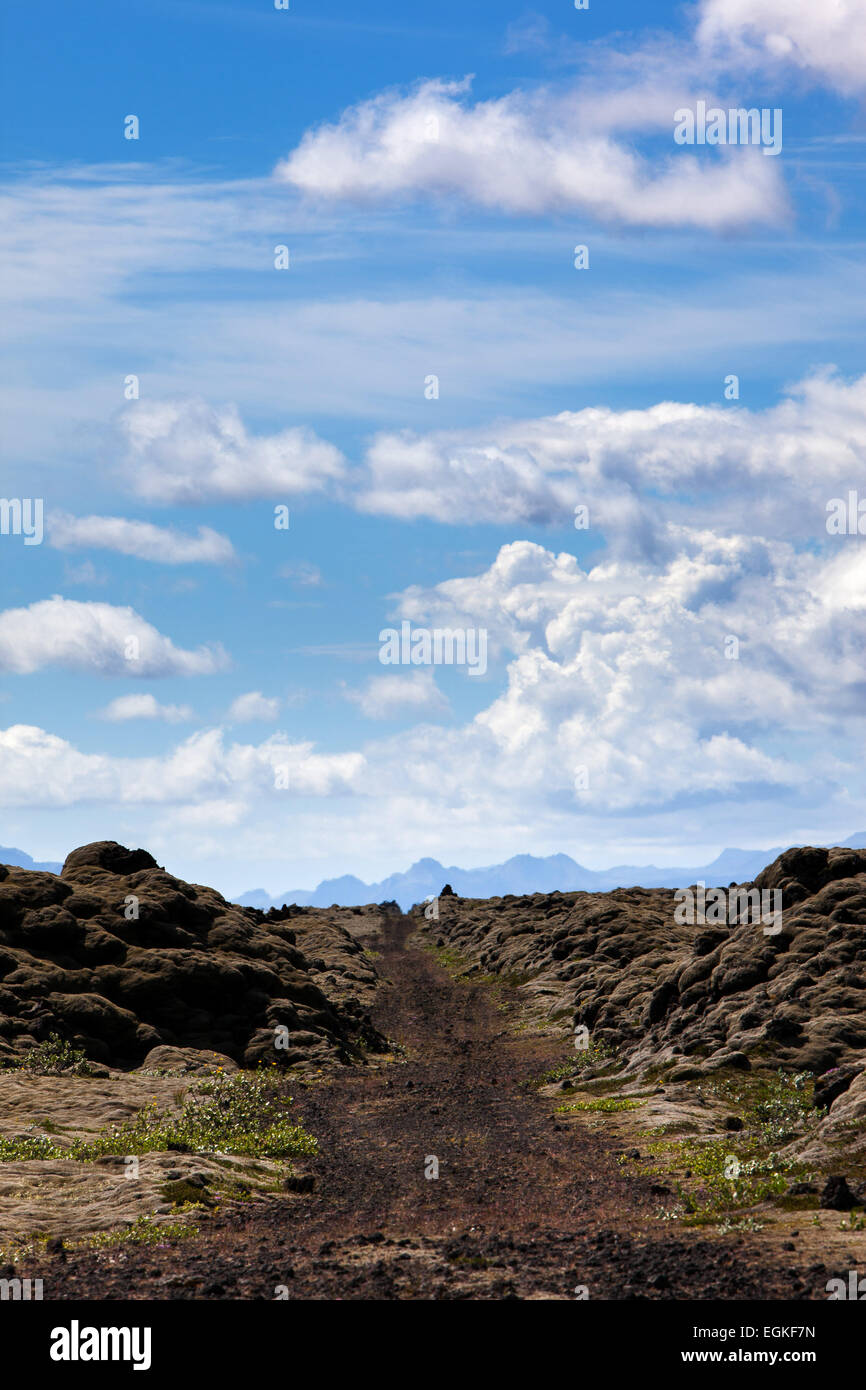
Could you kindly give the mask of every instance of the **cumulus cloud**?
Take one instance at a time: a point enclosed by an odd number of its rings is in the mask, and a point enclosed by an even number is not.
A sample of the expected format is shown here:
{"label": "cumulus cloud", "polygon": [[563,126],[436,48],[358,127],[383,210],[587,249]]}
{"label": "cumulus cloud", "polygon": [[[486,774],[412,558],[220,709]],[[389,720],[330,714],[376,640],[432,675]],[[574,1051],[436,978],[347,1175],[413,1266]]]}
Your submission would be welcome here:
{"label": "cumulus cloud", "polygon": [[238,696],[232,703],[228,711],[228,719],[233,722],[272,721],[278,717],[280,706],[280,700],[276,698],[265,697],[261,692],[255,691]]}
{"label": "cumulus cloud", "polygon": [[[325,198],[376,199],[421,195],[459,196],[484,207],[519,215],[542,215],[575,210],[602,220],[657,227],[691,226],[715,231],[780,220],[788,208],[782,182],[773,162],[745,149],[710,161],[677,149],[653,164],[599,127],[576,98],[548,92],[512,93],[498,99],[473,102],[468,97],[469,82],[422,81],[410,94],[388,91],[345,111],[339,121],[307,132],[296,149],[276,167],[275,176],[303,192]],[[665,102],[664,122],[672,133],[675,104]],[[645,133],[648,109],[645,101],[634,129]]]}
{"label": "cumulus cloud", "polygon": [[0,750],[4,771],[0,792],[0,805],[56,806],[95,801],[121,805],[176,804],[180,805],[239,799],[247,806],[265,796],[279,799],[352,793],[356,789],[365,766],[361,753],[329,755],[317,754],[310,743],[294,743],[278,734],[259,745],[228,743],[219,729],[196,733],[165,755],[153,757],[123,757],[83,753],[66,740],[32,725],[15,725],[0,732]]}
{"label": "cumulus cloud", "polygon": [[697,31],[698,43],[710,50],[725,50],[739,62],[748,61],[762,67],[790,64],[828,83],[846,94],[855,94],[866,85],[866,3],[862,0],[835,0],[831,3],[817,4],[812,0],[702,0]]}
{"label": "cumulus cloud", "polygon": [[111,724],[124,724],[130,719],[164,719],[167,724],[182,724],[195,717],[195,711],[188,705],[161,705],[154,695],[119,695],[116,700],[112,700],[102,712],[102,718],[107,720]]}
{"label": "cumulus cloud", "polygon": [[0,612],[0,671],[24,675],[53,665],[84,673],[137,679],[174,675],[206,675],[227,668],[229,659],[219,643],[190,650],[179,648],[131,608],[96,602],[79,602],[56,596],[24,607]]}
{"label": "cumulus cloud", "polygon": [[706,405],[668,401],[640,410],[586,409],[533,420],[509,421],[473,430],[379,433],[369,448],[355,503],[363,511],[407,519],[427,517],[442,521],[567,524],[577,506],[587,506],[590,532],[602,531],[609,542],[649,555],[660,555],[678,542],[671,521],[702,522],[720,529],[742,530],[744,510],[754,531],[803,538],[825,534],[828,500],[858,483],[866,441],[866,375],[849,383],[829,371],[816,374],[795,385],[778,404],[755,412],[734,404]]}
{"label": "cumulus cloud", "polygon": [[77,517],[55,512],[49,518],[49,545],[59,549],[105,549],[158,563],[171,565],[192,563],[223,564],[233,559],[235,553],[229,538],[208,527],[198,527],[198,536],[189,536],[171,528],[164,528],[149,523],[121,518],[96,516]]}
{"label": "cumulus cloud", "polygon": [[[682,528],[676,553],[661,562],[609,555],[586,569],[574,557],[525,540],[504,546],[486,570],[401,594],[398,613],[418,626],[484,626],[508,663],[504,688],[472,720],[434,728],[422,721],[351,751],[327,756],[278,732],[259,745],[229,740],[222,729],[197,733],[162,756],[143,758],[89,754],[44,729],[18,725],[0,734],[0,805],[115,805],[143,842],[158,843],[167,823],[163,810],[151,836],[138,827],[151,805],[166,809],[184,844],[205,843],[218,861],[220,826],[231,825],[250,853],[280,856],[300,796],[328,797],[312,828],[299,830],[305,853],[321,852],[322,836],[373,851],[365,828],[373,824],[390,853],[497,844],[502,850],[573,847],[575,834],[591,836],[604,862],[611,862],[608,826],[667,825],[682,844],[684,817],[700,806],[701,825],[735,844],[751,814],[750,837],[769,835],[767,815],[783,839],[794,815],[810,818],[831,804],[851,831],[866,800],[863,771],[853,754],[865,735],[866,563],[857,544],[828,544],[823,554],[756,537]],[[400,718],[413,708],[375,679],[354,695],[363,712]],[[424,713],[433,674],[386,677]],[[358,816],[359,798],[374,811]]]}
{"label": "cumulus cloud", "polygon": [[[575,557],[524,540],[504,546],[485,572],[402,593],[399,614],[420,626],[485,626],[508,659],[507,686],[490,705],[459,729],[414,729],[352,753],[317,759],[308,745],[292,745],[280,734],[260,745],[226,744],[220,730],[197,734],[162,759],[86,761],[87,775],[78,776],[81,754],[38,730],[15,733],[9,753],[62,761],[61,787],[78,786],[80,795],[119,794],[194,802],[257,786],[280,765],[288,768],[288,785],[339,793],[348,787],[382,800],[399,788],[463,815],[471,807],[492,817],[506,792],[525,813],[588,809],[604,815],[705,797],[735,798],[757,788],[788,794],[833,777],[835,768],[826,751],[836,737],[848,744],[863,720],[866,601],[863,596],[864,561],[854,545],[821,556],[755,538],[683,530],[677,554],[662,565],[608,558],[585,571]],[[426,712],[436,693],[431,671],[375,678],[351,697],[372,717]],[[819,733],[819,757],[809,743]]]}
{"label": "cumulus cloud", "polygon": [[233,405],[215,408],[200,399],[139,401],[120,415],[119,426],[127,444],[122,469],[135,495],[156,503],[194,503],[264,498],[279,500],[288,495],[321,491],[343,476],[345,465],[340,451],[305,428],[291,427],[271,436],[250,435]]}
{"label": "cumulus cloud", "polygon": [[356,690],[347,689],[344,694],[346,698],[357,705],[366,717],[377,720],[446,712],[449,708],[449,703],[436,684],[433,672],[419,670],[406,675],[384,675],[371,678],[363,688]]}
{"label": "cumulus cloud", "polygon": [[[528,541],[505,546],[485,573],[404,592],[400,615],[416,622],[456,625],[471,617],[511,652],[507,689],[469,725],[437,749],[436,782],[461,800],[479,777],[493,801],[497,792],[540,799],[549,806],[562,796],[601,815],[706,796],[737,797],[747,788],[792,791],[812,780],[822,784],[833,769],[825,741],[820,757],[811,762],[808,740],[821,729],[827,740],[862,721],[863,649],[866,638],[866,603],[856,595],[864,564],[855,547],[830,556],[798,555],[792,547],[745,537],[724,538],[698,532],[681,535],[679,553],[661,568],[610,560],[584,572],[573,555],[553,553]],[[405,755],[418,761],[414,746]]]}

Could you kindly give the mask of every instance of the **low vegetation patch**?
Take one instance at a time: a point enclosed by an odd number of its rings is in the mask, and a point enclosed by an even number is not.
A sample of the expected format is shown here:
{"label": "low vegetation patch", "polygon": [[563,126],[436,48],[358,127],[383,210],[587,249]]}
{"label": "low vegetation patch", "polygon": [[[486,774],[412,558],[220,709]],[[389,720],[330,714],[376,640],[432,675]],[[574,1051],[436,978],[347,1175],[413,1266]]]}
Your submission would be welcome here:
{"label": "low vegetation patch", "polygon": [[608,1096],[567,1104],[556,1107],[556,1113],[563,1113],[575,1111],[593,1113],[613,1113],[632,1110],[637,1108],[644,1102],[627,1098]]}
{"label": "low vegetation patch", "polygon": [[49,1075],[72,1074],[82,1076],[93,1075],[93,1069],[82,1050],[73,1048],[71,1044],[56,1033],[52,1033],[48,1038],[30,1048],[24,1055],[17,1067],[9,1069],[20,1070],[35,1075]]}
{"label": "low vegetation patch", "polygon": [[808,1073],[786,1073],[780,1069],[773,1074],[723,1077],[697,1089],[735,1109],[742,1127],[726,1137],[707,1140],[688,1138],[676,1143],[659,1143],[650,1146],[650,1154],[666,1156],[684,1176],[676,1182],[677,1206],[660,1214],[665,1220],[679,1219],[690,1226],[726,1222],[726,1229],[748,1229],[741,1221],[734,1226],[730,1214],[768,1202],[787,1210],[817,1205],[816,1197],[797,1197],[788,1192],[792,1180],[806,1180],[813,1176],[802,1164],[779,1153],[780,1147],[818,1125],[823,1113],[814,1106],[814,1078]]}
{"label": "low vegetation patch", "polygon": [[[147,1215],[141,1215],[124,1228],[107,1232],[98,1232],[76,1239],[64,1239],[64,1249],[69,1252],[109,1250],[129,1245],[138,1246],[163,1246],[171,1242],[199,1235],[200,1228],[193,1222],[194,1211],[191,1206],[172,1220],[163,1220]],[[0,1264],[17,1264],[46,1257],[48,1244],[52,1237],[50,1232],[38,1231],[30,1234],[27,1238],[0,1246]]]}
{"label": "low vegetation patch", "polygon": [[0,1161],[76,1159],[89,1162],[106,1155],[139,1155],[147,1152],[173,1150],[198,1153],[219,1152],[256,1158],[282,1158],[317,1152],[317,1140],[289,1118],[292,1097],[286,1094],[281,1078],[262,1072],[238,1072],[199,1084],[175,1113],[160,1113],[155,1102],[143,1108],[131,1119],[88,1138],[76,1138],[64,1146],[47,1136],[23,1136],[0,1139]]}
{"label": "low vegetation patch", "polygon": [[188,1180],[176,1179],[164,1183],[160,1190],[162,1197],[176,1207],[204,1207],[210,1205],[211,1199],[206,1198],[201,1188]]}
{"label": "low vegetation patch", "polygon": [[161,1223],[148,1216],[144,1215],[139,1217],[128,1227],[122,1230],[101,1233],[88,1237],[83,1241],[74,1243],[73,1248],[97,1250],[110,1249],[125,1245],[148,1246],[165,1245],[168,1241],[192,1237],[199,1233],[199,1228],[187,1220],[179,1220]]}
{"label": "low vegetation patch", "polygon": [[722,1078],[705,1088],[709,1094],[723,1100],[739,1113],[754,1145],[765,1148],[782,1145],[816,1127],[825,1113],[814,1106],[814,1077],[809,1072],[787,1073],[780,1069],[770,1074],[746,1075],[739,1073],[734,1077]]}
{"label": "low vegetation patch", "polygon": [[605,1043],[590,1041],[586,1048],[575,1050],[574,1054],[564,1061],[545,1072],[531,1084],[535,1086],[541,1086],[585,1076],[586,1073],[597,1068],[610,1067],[617,1059],[616,1050]]}

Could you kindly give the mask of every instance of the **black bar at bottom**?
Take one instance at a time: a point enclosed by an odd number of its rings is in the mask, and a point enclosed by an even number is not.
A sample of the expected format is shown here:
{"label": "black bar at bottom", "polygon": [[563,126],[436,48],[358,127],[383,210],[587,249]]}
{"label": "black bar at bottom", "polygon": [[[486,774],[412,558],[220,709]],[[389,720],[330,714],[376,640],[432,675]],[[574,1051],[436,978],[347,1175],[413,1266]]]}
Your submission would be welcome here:
{"label": "black bar at bottom", "polygon": [[354,1375],[397,1351],[388,1334],[417,1332],[424,1342],[400,1343],[401,1379],[414,1379],[413,1360],[425,1379],[441,1364],[443,1376],[471,1370],[465,1355],[474,1347],[471,1361],[522,1347],[546,1379],[551,1371],[550,1357],[564,1355],[572,1370],[559,1366],[570,1380],[596,1366],[643,1376],[679,1369],[686,1378],[698,1380],[713,1367],[735,1372],[741,1366],[762,1366],[769,1376],[795,1369],[817,1372],[822,1380],[857,1363],[863,1343],[864,1315],[859,1299],[785,1302],[554,1301],[489,1303],[472,1313],[401,1302],[228,1302],[0,1302],[0,1326],[4,1363],[58,1382],[99,1378],[104,1370],[144,1381],[145,1377],[212,1376],[215,1387],[238,1377],[237,1357],[254,1378],[298,1380],[297,1356],[318,1358],[331,1380],[342,1362]]}

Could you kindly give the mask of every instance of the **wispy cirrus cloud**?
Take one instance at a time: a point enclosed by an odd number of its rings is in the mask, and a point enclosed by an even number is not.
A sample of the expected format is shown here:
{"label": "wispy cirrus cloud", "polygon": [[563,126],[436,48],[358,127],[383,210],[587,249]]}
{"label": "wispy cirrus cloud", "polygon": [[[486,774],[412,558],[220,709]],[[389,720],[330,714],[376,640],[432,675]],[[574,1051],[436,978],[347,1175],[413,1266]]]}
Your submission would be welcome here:
{"label": "wispy cirrus cloud", "polygon": [[323,586],[324,581],[321,571],[317,565],[305,560],[299,560],[281,566],[278,572],[280,577],[288,580],[293,584],[302,588],[318,588]]}
{"label": "wispy cirrus cloud", "polygon": [[[234,209],[224,187],[197,187],[191,199],[155,197],[146,168],[116,206],[104,207],[102,184],[73,178],[73,170],[47,170],[52,198],[28,179],[3,190],[0,248],[10,267],[4,282],[6,357],[0,403],[10,455],[23,469],[53,470],[52,496],[73,512],[78,502],[67,494],[70,458],[106,474],[116,460],[117,439],[107,426],[118,411],[126,372],[141,372],[142,399],[123,408],[124,420],[140,410],[143,437],[124,434],[127,482],[134,481],[142,449],[153,447],[154,463],[143,470],[134,494],[144,500],[234,498],[238,471],[249,462],[252,488],[307,486],[321,458],[329,489],[339,476],[341,458],[321,453],[304,426],[315,417],[414,424],[426,374],[439,374],[443,395],[435,410],[455,421],[488,412],[532,409],[537,395],[592,398],[633,371],[663,373],[712,370],[721,358],[754,377],[778,357],[784,371],[807,342],[811,361],[835,360],[859,334],[859,297],[866,292],[862,248],[850,247],[844,255],[813,244],[771,261],[766,247],[750,247],[757,261],[721,243],[714,275],[672,229],[677,258],[690,257],[691,276],[663,283],[671,244],[592,235],[593,270],[580,280],[571,264],[574,235],[548,223],[483,231],[498,259],[479,275],[477,226],[449,218],[422,227],[398,213],[388,219],[387,234],[398,265],[392,285],[375,291],[355,278],[337,299],[305,274],[286,296],[274,266],[258,189],[238,184]],[[456,256],[469,273],[460,292],[425,291],[398,267],[423,243],[425,256]],[[645,106],[644,92],[628,87],[582,107],[581,120],[624,131]],[[381,244],[383,213],[359,214],[355,206],[335,236],[322,216],[328,249],[337,257],[351,255],[350,225],[366,249]],[[516,281],[498,258],[517,247],[516,263],[575,277],[567,292],[544,281]],[[213,267],[238,273],[230,297],[214,292]],[[64,256],[46,265],[37,248],[63,237]],[[273,184],[266,207],[270,226],[286,188]],[[812,295],[799,295],[804,255],[810,257]],[[672,118],[674,95],[653,109],[653,121]],[[129,302],[142,278],[161,292]],[[175,236],[163,243],[161,217],[174,219]],[[160,448],[171,458],[162,487],[159,475]],[[238,246],[238,224],[251,229],[245,249]],[[177,398],[178,379],[199,413]],[[28,227],[34,217],[41,229],[35,241]],[[646,274],[633,273],[646,257]]]}

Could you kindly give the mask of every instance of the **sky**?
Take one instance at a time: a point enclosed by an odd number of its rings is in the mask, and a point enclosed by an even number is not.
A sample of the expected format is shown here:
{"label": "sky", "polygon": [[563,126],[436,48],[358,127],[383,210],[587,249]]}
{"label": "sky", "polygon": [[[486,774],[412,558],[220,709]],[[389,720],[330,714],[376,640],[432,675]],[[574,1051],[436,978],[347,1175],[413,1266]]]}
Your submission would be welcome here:
{"label": "sky", "polygon": [[[866,685],[866,412],[864,182],[866,163],[866,0],[700,0],[694,4],[455,3],[191,0],[6,2],[0,26],[2,325],[0,560],[0,841],[49,860],[97,838],[145,846],[174,873],[228,893],[307,887],[344,872],[372,881],[426,856],[472,868],[520,853],[567,853],[585,865],[702,863],[724,848],[832,841],[866,829],[863,744]],[[486,663],[382,663],[384,631],[484,633]],[[740,144],[731,110],[765,112],[765,137]],[[717,112],[714,141],[678,140],[703,113]]]}

